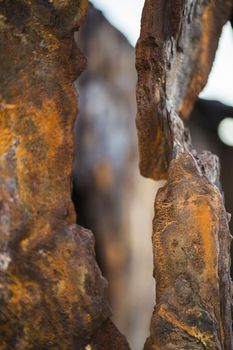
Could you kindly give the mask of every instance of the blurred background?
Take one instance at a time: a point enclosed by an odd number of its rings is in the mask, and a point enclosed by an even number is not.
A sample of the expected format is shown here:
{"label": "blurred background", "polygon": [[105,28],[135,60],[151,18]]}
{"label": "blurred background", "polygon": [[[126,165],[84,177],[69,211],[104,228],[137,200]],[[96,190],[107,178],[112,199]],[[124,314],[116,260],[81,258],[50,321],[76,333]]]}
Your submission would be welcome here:
{"label": "blurred background", "polygon": [[[87,68],[76,83],[79,95],[79,113],[75,127],[75,140],[76,148],[73,175],[74,183],[73,198],[78,214],[78,223],[92,230],[95,236],[97,260],[102,271],[109,281],[108,297],[112,308],[114,322],[127,337],[132,350],[141,350],[149,330],[149,326],[155,298],[151,238],[154,201],[157,189],[163,184],[142,178],[139,173],[135,119],[136,110],[135,91],[136,79],[134,46],[139,35],[141,13],[144,0],[93,0],[85,23],[75,38],[88,60]],[[200,95],[188,122],[194,145],[198,151],[208,149],[219,156],[222,168],[221,177],[228,212],[233,212],[233,74],[232,66],[233,58],[233,33],[231,24],[227,23],[224,28],[213,68],[206,87]],[[233,231],[233,222],[230,223],[232,233]]]}

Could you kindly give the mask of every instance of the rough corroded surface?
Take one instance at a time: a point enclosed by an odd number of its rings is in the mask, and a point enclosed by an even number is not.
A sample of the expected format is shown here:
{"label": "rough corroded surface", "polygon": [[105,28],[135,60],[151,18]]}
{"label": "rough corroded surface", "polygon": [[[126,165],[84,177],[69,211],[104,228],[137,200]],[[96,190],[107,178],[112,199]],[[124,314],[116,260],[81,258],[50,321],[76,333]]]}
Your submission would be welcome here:
{"label": "rough corroded surface", "polygon": [[137,118],[140,158],[140,168],[142,175],[156,179],[163,179],[167,177],[168,164],[172,157],[172,152],[166,113],[170,106],[184,118],[188,116],[195,100],[205,84],[212,64],[223,24],[229,19],[232,12],[232,0],[192,1],[179,0],[173,1],[155,0],[146,0],[142,17],[142,30],[137,46],[136,64],[138,73],[137,100],[138,108]]}
{"label": "rough corroded surface", "polygon": [[[192,140],[193,144],[199,153],[204,148],[212,149],[218,154],[221,166],[221,182],[224,193],[224,199],[226,210],[233,214],[233,188],[232,184],[233,172],[233,147],[228,146],[218,137],[218,126],[223,119],[229,117],[231,118],[233,114],[233,107],[224,104],[215,100],[205,100],[199,98],[196,103],[188,121],[188,125],[191,130]],[[233,232],[233,219],[229,223],[230,231]],[[233,261],[233,247],[232,245],[231,256],[232,256],[231,260]],[[233,278],[233,266],[231,266],[231,275]]]}
{"label": "rough corroded surface", "polygon": [[76,115],[76,96],[72,85],[78,74],[82,71],[85,61],[74,44],[73,29],[79,27],[87,9],[87,0],[45,1],[37,0],[11,1],[5,0],[0,2],[0,166],[0,311],[0,349],[63,349],[82,349],[110,314],[104,293],[106,284],[95,261],[92,233],[74,224],[76,217],[70,195],[73,145],[72,134],[74,119]]}
{"label": "rough corroded surface", "polygon": [[182,154],[171,162],[167,185],[158,191],[155,206],[155,215],[153,229],[154,270],[156,281],[156,305],[152,319],[151,330],[151,337],[147,344],[147,349],[232,349],[231,334],[231,319],[230,314],[231,298],[229,268],[229,258],[230,238],[227,220],[220,193],[202,174],[193,157],[189,154]]}
{"label": "rough corroded surface", "polygon": [[141,171],[143,175],[156,179],[168,177],[168,182],[159,192],[156,198],[152,242],[153,240],[154,270],[156,282],[156,304],[152,318],[150,335],[144,348],[153,350],[190,349],[206,349],[231,350],[233,345],[232,339],[231,320],[230,240],[227,216],[219,188],[219,163],[217,157],[206,151],[199,155],[192,147],[189,133],[184,127],[178,112],[184,119],[188,114],[194,101],[207,78],[217,45],[221,27],[230,16],[232,7],[232,1],[155,1],[147,0],[143,11],[141,35],[137,47],[137,67],[139,76],[137,91],[138,114],[137,121],[141,159]]}

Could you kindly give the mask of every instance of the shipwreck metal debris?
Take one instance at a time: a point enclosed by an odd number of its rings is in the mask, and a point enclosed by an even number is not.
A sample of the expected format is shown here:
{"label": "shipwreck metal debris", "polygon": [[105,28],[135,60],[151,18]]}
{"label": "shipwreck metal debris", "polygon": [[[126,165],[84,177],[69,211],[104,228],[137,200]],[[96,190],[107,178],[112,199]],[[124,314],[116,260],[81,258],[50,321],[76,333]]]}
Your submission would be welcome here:
{"label": "shipwreck metal debris", "polygon": [[222,26],[229,19],[232,12],[232,1],[158,1],[146,0],[143,12],[141,34],[137,46],[137,55],[136,64],[138,72],[137,98],[138,108],[137,122],[139,142],[141,174],[156,179],[167,178],[167,184],[158,192],[155,203],[155,214],[153,228],[154,273],[156,281],[156,305],[152,316],[150,336],[145,345],[145,349],[212,349],[231,350],[233,345],[232,340],[230,260],[230,236],[227,217],[219,187],[219,166],[217,157],[208,152],[198,155],[191,145],[189,133],[185,128],[180,117],[186,118],[191,110],[194,102],[206,82],[213,60]]}
{"label": "shipwreck metal debris", "polygon": [[[0,4],[0,193],[0,350],[25,349],[83,349],[92,341],[97,349],[103,349],[103,339],[98,335],[102,326],[106,330],[106,324],[112,324],[109,320],[110,312],[105,297],[106,282],[101,275],[95,260],[93,236],[91,232],[75,224],[76,216],[71,199],[71,175],[73,156],[73,126],[77,111],[75,91],[72,84],[84,67],[86,61],[75,45],[73,38],[73,31],[80,26],[85,15],[88,4],[87,0],[45,1],[16,0],[12,1],[3,0]],[[112,348],[127,349],[128,344],[113,325],[108,327],[108,342],[115,341]]]}

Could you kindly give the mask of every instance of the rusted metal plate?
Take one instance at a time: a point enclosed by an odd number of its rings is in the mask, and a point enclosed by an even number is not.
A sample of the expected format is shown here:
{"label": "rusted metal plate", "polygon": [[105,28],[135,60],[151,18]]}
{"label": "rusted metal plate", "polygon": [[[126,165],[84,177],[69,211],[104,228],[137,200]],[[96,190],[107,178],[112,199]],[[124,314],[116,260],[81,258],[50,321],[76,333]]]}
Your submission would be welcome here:
{"label": "rusted metal plate", "polygon": [[166,179],[168,166],[173,154],[173,142],[167,114],[171,109],[183,118],[187,118],[198,95],[206,83],[212,64],[223,24],[230,18],[232,11],[232,0],[197,1],[179,0],[172,1],[168,0],[146,0],[142,17],[142,27],[136,50],[136,65],[138,74],[137,95],[137,122],[140,157],[140,169],[143,176],[157,179]]}
{"label": "rusted metal plate", "polygon": [[[71,175],[73,155],[73,126],[77,111],[75,91],[72,84],[85,65],[85,59],[74,45],[73,30],[79,27],[85,15],[88,4],[86,0],[47,1],[36,0],[8,1],[0,1],[0,243],[0,350],[11,349],[83,349],[109,316],[110,312],[105,297],[106,282],[101,275],[95,260],[93,236],[91,232],[75,225],[76,216],[71,199]],[[113,335],[117,339],[117,330]]]}
{"label": "rusted metal plate", "polygon": [[217,157],[206,151],[199,155],[192,147],[189,132],[185,129],[181,118],[187,117],[197,96],[207,79],[214,56],[222,26],[230,16],[232,9],[232,1],[156,1],[146,0],[143,12],[141,35],[137,45],[137,64],[138,76],[137,97],[138,109],[137,122],[139,141],[141,174],[155,179],[168,178],[167,184],[158,192],[155,202],[155,214],[152,239],[153,243],[154,271],[156,282],[156,303],[152,318],[150,334],[145,346],[146,350],[197,349],[212,349],[231,350],[233,345],[232,340],[230,260],[230,235],[228,225],[228,217],[223,204],[222,195],[219,189],[219,165]]}
{"label": "rusted metal plate", "polygon": [[230,238],[226,213],[223,205],[221,196],[217,188],[211,184],[207,178],[203,176],[194,158],[189,154],[183,153],[170,163],[168,182],[159,192],[156,198],[153,232],[154,271],[156,282],[156,306],[153,314],[151,326],[151,337],[145,349],[232,349],[231,318],[230,310],[231,304],[230,258],[229,254],[230,244]]}

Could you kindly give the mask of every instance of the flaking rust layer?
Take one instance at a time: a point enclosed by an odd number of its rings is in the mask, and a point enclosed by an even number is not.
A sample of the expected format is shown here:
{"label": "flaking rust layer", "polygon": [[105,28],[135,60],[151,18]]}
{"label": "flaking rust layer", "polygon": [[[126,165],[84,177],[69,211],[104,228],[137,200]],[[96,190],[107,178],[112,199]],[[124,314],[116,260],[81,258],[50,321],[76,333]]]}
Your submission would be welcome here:
{"label": "flaking rust layer", "polygon": [[[105,298],[106,284],[95,261],[93,236],[91,232],[75,225],[76,217],[71,198],[71,172],[73,156],[73,126],[77,111],[73,82],[84,68],[85,60],[74,43],[73,31],[79,27],[85,15],[88,5],[86,0],[50,0],[5,0],[0,2],[0,204],[0,350],[55,349],[84,349],[106,323],[110,314]],[[128,349],[127,342],[114,327],[113,336],[116,340],[117,348]],[[96,349],[101,349],[97,342]]]}
{"label": "flaking rust layer", "polygon": [[230,260],[230,244],[231,238],[228,226],[228,215],[225,210],[219,183],[219,167],[218,158],[206,150],[199,156],[192,146],[189,133],[184,127],[181,117],[187,117],[195,100],[207,79],[214,56],[222,26],[232,14],[232,1],[158,1],[146,0],[143,12],[140,38],[137,45],[137,68],[138,72],[137,101],[138,107],[137,122],[139,142],[141,174],[156,179],[167,179],[167,184],[159,190],[155,202],[155,213],[152,236],[154,263],[154,274],[156,281],[156,303],[151,322],[150,335],[145,344],[146,350],[201,349],[229,350],[233,349],[232,334]]}
{"label": "flaking rust layer", "polygon": [[141,33],[136,48],[136,66],[138,75],[137,94],[137,117],[136,121],[138,132],[140,163],[140,169],[143,176],[159,180],[167,177],[168,165],[172,157],[168,123],[166,113],[171,106],[183,119],[187,118],[198,95],[206,83],[213,61],[222,27],[232,14],[232,0],[196,0],[192,1],[184,0],[146,0],[142,14],[141,27]]}

